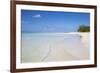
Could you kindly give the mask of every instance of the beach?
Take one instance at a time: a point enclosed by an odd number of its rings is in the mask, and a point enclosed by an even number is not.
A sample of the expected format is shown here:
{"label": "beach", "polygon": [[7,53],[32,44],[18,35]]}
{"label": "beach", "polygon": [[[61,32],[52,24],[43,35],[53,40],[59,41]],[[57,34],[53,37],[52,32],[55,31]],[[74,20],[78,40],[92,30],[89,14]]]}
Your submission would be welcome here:
{"label": "beach", "polygon": [[87,49],[89,47],[90,37],[90,33],[86,32],[81,33],[77,32],[72,32],[67,34],[76,34],[80,36],[82,41],[82,42]]}
{"label": "beach", "polygon": [[91,33],[85,33],[73,32],[71,33],[26,33],[22,34],[21,52],[21,62],[23,63],[38,62],[47,62],[62,61],[68,61],[81,60],[85,60],[89,59],[89,52],[90,48],[89,44],[90,40],[88,39],[90,39],[90,35],[89,34]]}

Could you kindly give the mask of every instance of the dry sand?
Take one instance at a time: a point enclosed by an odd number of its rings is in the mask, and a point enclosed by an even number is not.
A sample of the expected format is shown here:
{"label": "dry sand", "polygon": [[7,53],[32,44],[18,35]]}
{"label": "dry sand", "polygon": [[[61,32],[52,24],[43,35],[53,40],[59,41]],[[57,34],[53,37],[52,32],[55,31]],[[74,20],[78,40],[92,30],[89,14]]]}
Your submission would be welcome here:
{"label": "dry sand", "polygon": [[83,45],[87,48],[89,48],[90,37],[90,33],[88,32],[80,32],[82,33],[76,32],[72,32],[68,34],[78,34],[81,38]]}
{"label": "dry sand", "polygon": [[61,61],[76,60],[82,60],[89,59],[89,33],[80,33],[75,32],[71,33],[65,33],[68,34],[75,34],[79,36],[80,36],[80,40],[77,40],[77,38],[72,42],[67,42],[70,41],[72,40],[70,39],[66,41],[64,38],[53,39],[52,41],[49,39],[41,39],[41,40],[37,38],[32,38],[22,39],[22,62],[28,63],[29,61],[29,63],[32,62],[46,62],[57,61]]}
{"label": "dry sand", "polygon": [[51,48],[51,51],[47,57],[47,58],[44,59],[44,61],[55,61],[68,60],[66,61],[71,60],[83,60],[81,59],[85,60],[83,59],[89,59],[89,33],[68,33],[71,34],[76,34],[80,36],[81,37],[81,41],[79,45],[81,45],[81,42],[84,46],[85,47],[81,47],[76,44],[75,45],[70,43],[69,43],[66,48],[64,40],[63,42],[59,41],[61,42],[55,42],[57,43],[52,46],[54,48]]}

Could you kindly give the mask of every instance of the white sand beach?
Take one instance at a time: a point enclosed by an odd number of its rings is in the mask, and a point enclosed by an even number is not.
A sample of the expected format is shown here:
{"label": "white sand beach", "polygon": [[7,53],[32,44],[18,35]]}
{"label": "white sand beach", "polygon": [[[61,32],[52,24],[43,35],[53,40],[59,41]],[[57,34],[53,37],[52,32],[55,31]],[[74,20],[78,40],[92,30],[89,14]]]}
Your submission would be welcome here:
{"label": "white sand beach", "polygon": [[86,48],[89,48],[90,37],[90,33],[86,32],[81,33],[77,32],[72,32],[68,34],[78,34],[81,38],[82,42]]}
{"label": "white sand beach", "polygon": [[73,32],[71,33],[55,33],[57,34],[53,33],[40,33],[36,34],[38,33],[33,34],[35,33],[31,34],[33,33],[29,34],[23,34],[22,37],[22,46],[21,59],[22,63],[38,62],[45,62],[60,61],[78,60],[84,60],[89,59],[89,49],[90,51],[89,42],[90,37],[89,33],[83,33]]}

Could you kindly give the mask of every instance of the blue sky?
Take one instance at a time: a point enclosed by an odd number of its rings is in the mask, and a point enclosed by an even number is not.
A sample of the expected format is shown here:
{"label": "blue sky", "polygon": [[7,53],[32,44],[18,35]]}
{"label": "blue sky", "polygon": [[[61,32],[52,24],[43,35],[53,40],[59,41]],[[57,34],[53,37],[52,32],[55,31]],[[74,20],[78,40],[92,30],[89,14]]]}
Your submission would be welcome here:
{"label": "blue sky", "polygon": [[54,11],[47,11],[31,10],[21,10],[21,28],[22,32],[29,32],[40,33],[44,32],[42,33],[50,33],[48,32],[53,33],[59,33],[72,32],[76,32],[81,24],[88,26],[90,25],[90,13],[84,13],[80,12],[82,13],[76,12],[62,12],[58,11],[60,12],[56,11],[58,12]]}

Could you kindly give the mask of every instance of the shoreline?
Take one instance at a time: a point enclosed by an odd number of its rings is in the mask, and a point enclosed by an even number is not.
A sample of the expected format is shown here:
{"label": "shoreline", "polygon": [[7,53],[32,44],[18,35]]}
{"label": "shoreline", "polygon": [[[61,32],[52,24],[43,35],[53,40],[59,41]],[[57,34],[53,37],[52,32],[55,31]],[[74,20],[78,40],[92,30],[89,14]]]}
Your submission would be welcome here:
{"label": "shoreline", "polygon": [[86,48],[89,48],[90,34],[90,32],[71,32],[68,34],[76,34],[80,36],[82,41],[82,42]]}
{"label": "shoreline", "polygon": [[90,32],[70,32],[66,33],[32,33],[34,34],[30,33],[21,33],[24,35],[28,35],[26,34],[32,35],[30,34],[34,35],[32,34],[37,35],[55,35],[60,34],[67,35],[71,34],[70,35],[72,34],[73,36],[74,34],[79,36],[81,38],[82,42],[86,48],[89,48],[89,36]]}

